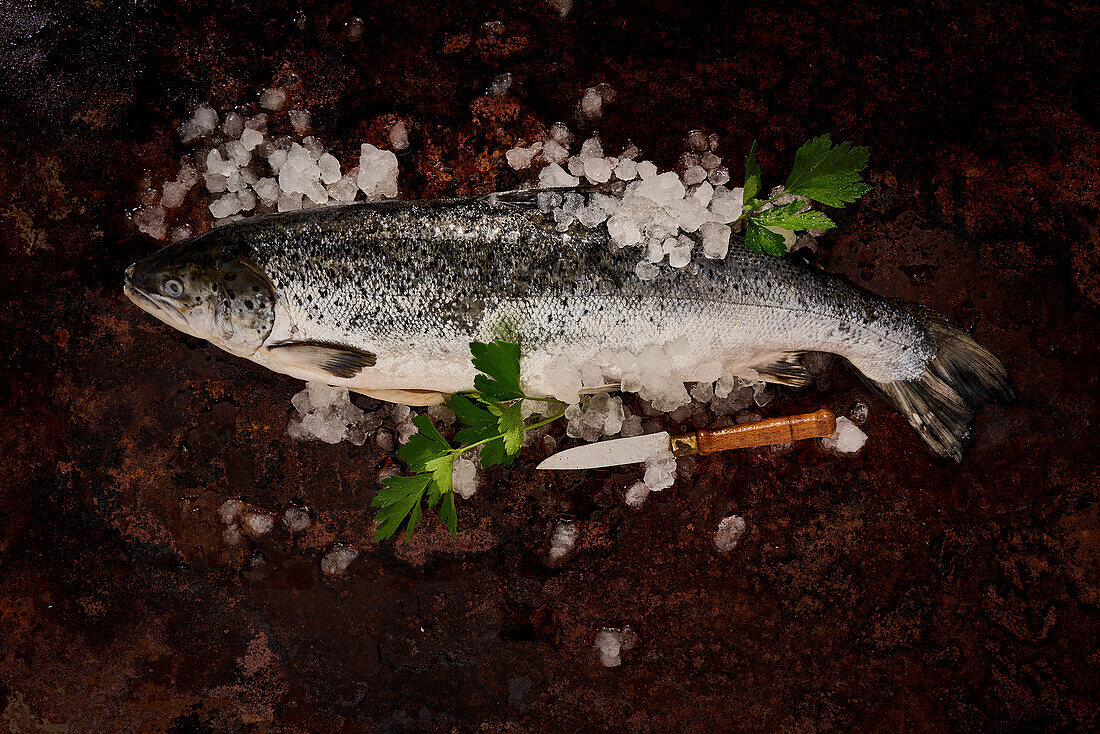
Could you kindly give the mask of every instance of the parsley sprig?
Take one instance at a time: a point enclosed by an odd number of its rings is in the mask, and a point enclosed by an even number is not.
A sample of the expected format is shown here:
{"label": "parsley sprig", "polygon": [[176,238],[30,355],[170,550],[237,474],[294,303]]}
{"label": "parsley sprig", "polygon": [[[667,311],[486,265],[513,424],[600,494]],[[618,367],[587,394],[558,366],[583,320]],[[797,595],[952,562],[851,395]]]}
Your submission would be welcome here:
{"label": "parsley sprig", "polygon": [[830,135],[821,135],[803,144],[796,153],[791,173],[781,191],[765,200],[757,198],[762,188],[762,172],[756,160],[757,144],[753,143],[746,160],[743,213],[731,225],[747,219],[745,243],[751,251],[779,256],[786,253],[784,236],[767,228],[774,227],[794,231],[834,228],[836,224],[822,212],[809,210],[806,202],[801,200],[766,208],[780,197],[788,195],[799,196],[830,207],[842,207],[857,200],[871,189],[861,178],[861,172],[866,168],[869,158],[869,149],[842,142],[834,146]]}
{"label": "parsley sprig", "polygon": [[488,344],[470,343],[474,367],[480,372],[475,378],[475,392],[453,395],[445,403],[463,426],[455,434],[456,447],[452,446],[426,415],[412,419],[418,430],[396,454],[414,474],[387,478],[371,504],[378,508],[376,541],[392,536],[405,522],[407,540],[422,519],[422,505],[426,499],[429,510],[439,507],[439,515],[453,537],[457,532],[457,519],[452,482],[452,475],[455,458],[468,451],[480,448],[480,461],[483,468],[511,463],[522,447],[525,432],[551,423],[564,416],[564,410],[550,418],[528,424],[523,418],[522,400],[548,401],[525,394],[519,382],[520,350],[516,344],[498,341]]}

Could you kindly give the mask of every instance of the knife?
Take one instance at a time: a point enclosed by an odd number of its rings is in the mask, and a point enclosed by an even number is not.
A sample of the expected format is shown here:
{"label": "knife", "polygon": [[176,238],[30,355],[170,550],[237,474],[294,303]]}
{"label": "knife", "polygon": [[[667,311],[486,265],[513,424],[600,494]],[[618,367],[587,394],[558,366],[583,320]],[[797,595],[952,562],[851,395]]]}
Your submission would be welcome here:
{"label": "knife", "polygon": [[836,416],[826,408],[813,413],[773,418],[716,429],[704,429],[682,434],[663,432],[597,442],[561,451],[549,457],[538,465],[537,469],[588,469],[640,463],[660,452],[669,450],[678,457],[696,454],[705,455],[726,450],[780,444],[797,440],[831,436],[836,430]]}

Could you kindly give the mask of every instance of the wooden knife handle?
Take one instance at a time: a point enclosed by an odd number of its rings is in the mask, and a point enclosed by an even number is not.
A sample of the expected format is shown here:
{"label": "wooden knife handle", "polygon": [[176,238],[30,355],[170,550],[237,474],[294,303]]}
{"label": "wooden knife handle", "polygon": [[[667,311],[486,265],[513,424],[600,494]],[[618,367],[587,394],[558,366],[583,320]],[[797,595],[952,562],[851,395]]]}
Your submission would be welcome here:
{"label": "wooden knife handle", "polygon": [[705,455],[726,450],[779,444],[804,439],[832,436],[836,429],[835,415],[826,408],[813,413],[774,418],[717,429],[710,430],[704,429],[696,432],[698,453]]}

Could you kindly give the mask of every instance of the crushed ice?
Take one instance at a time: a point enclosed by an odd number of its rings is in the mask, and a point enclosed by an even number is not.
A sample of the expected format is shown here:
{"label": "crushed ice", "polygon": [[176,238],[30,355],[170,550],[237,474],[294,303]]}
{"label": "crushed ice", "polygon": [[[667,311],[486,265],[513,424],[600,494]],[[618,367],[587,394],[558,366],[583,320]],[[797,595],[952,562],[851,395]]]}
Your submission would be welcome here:
{"label": "crushed ice", "polygon": [[295,210],[354,201],[361,194],[365,199],[394,198],[398,196],[398,162],[394,152],[408,148],[408,129],[402,121],[394,124],[388,134],[391,150],[383,150],[363,143],[355,166],[343,171],[340,160],[312,133],[312,119],[308,110],[287,109],[287,90],[269,87],[259,97],[260,110],[249,118],[232,111],[221,114],[210,105],[199,105],[178,130],[182,144],[193,149],[180,160],[180,166],[173,180],[162,181],[159,192],[150,179],[144,182],[140,206],[131,213],[131,221],[142,232],[156,239],[177,241],[191,235],[190,225],[169,226],[173,211],[180,208],[191,191],[200,184],[210,198],[208,206],[215,226],[253,214]]}

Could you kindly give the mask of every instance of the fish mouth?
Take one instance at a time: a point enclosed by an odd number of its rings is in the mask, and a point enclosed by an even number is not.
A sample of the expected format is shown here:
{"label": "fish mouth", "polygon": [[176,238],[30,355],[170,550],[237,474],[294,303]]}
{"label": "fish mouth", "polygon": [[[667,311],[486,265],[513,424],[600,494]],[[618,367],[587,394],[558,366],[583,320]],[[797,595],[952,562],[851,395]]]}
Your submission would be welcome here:
{"label": "fish mouth", "polygon": [[157,294],[151,294],[133,285],[134,263],[126,269],[124,278],[123,291],[127,298],[138,307],[162,321],[179,330],[190,333],[186,318],[176,306]]}

